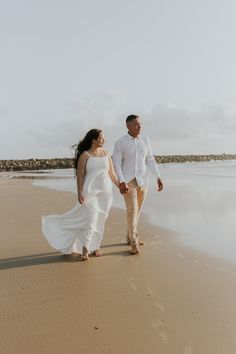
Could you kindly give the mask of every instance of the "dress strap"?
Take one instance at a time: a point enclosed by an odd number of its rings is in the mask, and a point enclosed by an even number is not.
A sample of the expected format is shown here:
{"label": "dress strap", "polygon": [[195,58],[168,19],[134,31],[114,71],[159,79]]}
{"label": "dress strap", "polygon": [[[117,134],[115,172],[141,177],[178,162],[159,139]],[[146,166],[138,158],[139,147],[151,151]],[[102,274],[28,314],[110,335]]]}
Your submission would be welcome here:
{"label": "dress strap", "polygon": [[[109,154],[105,150],[103,150],[103,156],[109,156]],[[90,154],[86,151],[83,152],[86,153],[89,157],[94,156]],[[101,156],[97,156],[97,157],[101,157]],[[96,157],[96,156],[95,157]]]}

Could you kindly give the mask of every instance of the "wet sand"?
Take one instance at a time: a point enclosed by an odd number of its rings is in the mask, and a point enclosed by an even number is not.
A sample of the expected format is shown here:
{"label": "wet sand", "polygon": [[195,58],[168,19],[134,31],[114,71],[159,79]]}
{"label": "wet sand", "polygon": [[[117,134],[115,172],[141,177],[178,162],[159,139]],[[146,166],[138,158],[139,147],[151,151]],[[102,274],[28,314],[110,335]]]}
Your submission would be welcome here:
{"label": "wet sand", "polygon": [[0,215],[1,227],[0,240],[1,244],[0,253],[0,354],[84,353],[115,354],[121,353],[176,354],[221,354],[236,353],[236,265],[190,249],[177,242],[175,233],[151,224],[144,214],[140,221],[140,236],[146,243],[140,256],[129,256],[128,247],[124,244],[125,226],[125,210],[112,209],[106,226],[101,258],[92,258],[87,262],[80,262],[78,256],[64,256],[54,250],[47,244],[41,232],[41,214],[63,213],[74,205],[76,197],[73,193],[61,192],[32,186],[31,181],[2,179],[0,183]]}

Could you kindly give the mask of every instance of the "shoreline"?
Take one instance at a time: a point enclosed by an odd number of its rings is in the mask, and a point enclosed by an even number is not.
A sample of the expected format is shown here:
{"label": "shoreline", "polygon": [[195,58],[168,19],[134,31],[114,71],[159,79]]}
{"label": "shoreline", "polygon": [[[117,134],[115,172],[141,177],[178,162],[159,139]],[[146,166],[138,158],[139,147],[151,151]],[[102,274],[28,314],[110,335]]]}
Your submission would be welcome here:
{"label": "shoreline", "polygon": [[[73,168],[73,158],[68,158],[57,158],[39,159],[35,158],[27,159],[12,159],[0,160],[0,171],[28,171],[37,170],[58,169],[62,169]],[[197,155],[192,154],[188,155],[155,155],[156,162],[159,164],[177,163],[194,162],[224,161],[232,160],[236,160],[236,154],[217,154]]]}
{"label": "shoreline", "polygon": [[[161,232],[172,246],[174,250],[177,249],[181,252],[185,251],[194,254],[196,258],[202,258],[205,262],[210,259],[210,263],[215,265],[219,269],[226,267],[235,268],[235,276],[236,274],[236,262],[229,259],[208,253],[207,250],[203,251],[196,248],[181,241],[180,236],[181,236],[180,232],[161,226],[151,220],[152,216],[148,212],[142,210],[140,217],[140,224],[144,223],[144,227],[141,227],[141,232],[145,232],[143,228],[147,227],[153,231],[153,233],[157,232]],[[65,193],[72,196],[76,199],[76,194],[72,191],[68,191],[61,189],[53,189],[52,187],[39,185],[35,184],[32,181],[32,185],[35,188],[45,189],[51,191],[62,193]],[[124,206],[112,206],[110,212],[113,214],[119,214],[121,217],[125,225],[126,219],[125,210]],[[149,240],[151,244],[156,246],[155,238],[154,240]],[[184,258],[183,255],[178,254],[178,256]],[[123,239],[125,245],[125,236],[124,235]],[[125,229],[124,227],[123,234],[125,235]],[[142,250],[142,247],[139,248]]]}
{"label": "shoreline", "polygon": [[125,232],[125,211],[112,208],[106,224],[104,239],[102,244],[103,258],[92,258],[87,262],[78,262],[78,256],[66,257],[55,251],[48,245],[41,232],[41,218],[43,214],[63,213],[74,205],[75,195],[69,192],[57,191],[33,186],[30,180],[19,180],[1,179],[0,184],[0,192],[5,201],[1,206],[1,241],[0,258],[1,280],[0,327],[1,335],[0,352],[12,354],[52,354],[60,352],[71,354],[78,352],[101,354],[135,353],[162,354],[227,354],[236,352],[236,335],[234,330],[236,323],[236,266],[184,246],[177,241],[176,234],[150,223],[146,215],[142,215],[140,222],[140,235],[146,243],[140,256],[129,256],[129,247],[123,243]]}
{"label": "shoreline", "polygon": [[[231,163],[210,163],[204,162],[197,163],[166,165],[162,167],[162,171],[163,177],[166,183],[166,187],[163,193],[156,194],[154,181],[151,180],[149,186],[149,192],[142,211],[147,213],[153,223],[158,226],[162,226],[178,232],[179,242],[191,248],[210,255],[235,263],[235,255],[234,251],[236,244],[236,239],[231,237],[235,232],[235,221],[232,215],[235,205],[235,193],[230,191],[233,186],[236,175],[233,173],[236,160]],[[7,179],[13,179],[31,180],[33,185],[60,191],[77,193],[75,184],[73,171],[65,169],[59,170],[54,169],[45,171],[34,171],[4,172],[0,173],[0,178]],[[115,187],[113,190],[113,206],[120,208],[124,208],[123,198],[121,198]],[[202,185],[200,194],[198,191],[197,185]],[[220,209],[222,214],[221,221],[218,217]],[[227,180],[229,176],[233,181]],[[182,203],[178,204],[180,199],[182,199]],[[226,201],[224,196],[228,196]]]}

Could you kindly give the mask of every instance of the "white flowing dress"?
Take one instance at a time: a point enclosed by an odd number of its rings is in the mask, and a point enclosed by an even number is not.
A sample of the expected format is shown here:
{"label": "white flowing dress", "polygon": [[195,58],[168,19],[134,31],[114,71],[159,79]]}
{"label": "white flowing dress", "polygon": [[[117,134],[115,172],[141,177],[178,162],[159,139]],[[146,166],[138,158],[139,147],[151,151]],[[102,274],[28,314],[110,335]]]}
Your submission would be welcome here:
{"label": "white flowing dress", "polygon": [[65,254],[78,253],[82,254],[83,246],[87,248],[90,253],[100,248],[100,246],[103,236],[105,222],[112,203],[112,183],[108,172],[109,170],[109,157],[105,156],[99,157],[89,156],[86,167],[86,172],[83,187],[83,194],[85,198],[85,203],[81,205],[78,201],[73,208],[64,214],[60,215],[51,215],[42,217],[42,230],[45,237],[49,244],[55,249],[60,251]]}

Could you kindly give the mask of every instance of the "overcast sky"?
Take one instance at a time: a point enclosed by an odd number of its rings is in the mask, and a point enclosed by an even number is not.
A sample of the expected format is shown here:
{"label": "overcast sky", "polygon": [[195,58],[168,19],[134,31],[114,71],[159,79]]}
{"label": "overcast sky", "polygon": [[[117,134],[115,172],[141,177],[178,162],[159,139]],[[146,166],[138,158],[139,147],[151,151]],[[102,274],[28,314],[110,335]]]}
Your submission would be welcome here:
{"label": "overcast sky", "polygon": [[225,153],[236,153],[236,48],[235,44],[236,26],[236,2],[232,0],[85,0],[0,0],[0,158],[63,157],[73,154],[70,146],[79,141],[89,128],[102,128],[106,136],[108,150],[112,152],[113,141],[126,132],[125,117],[131,113],[140,114],[143,124],[143,133],[151,137],[154,154]]}

